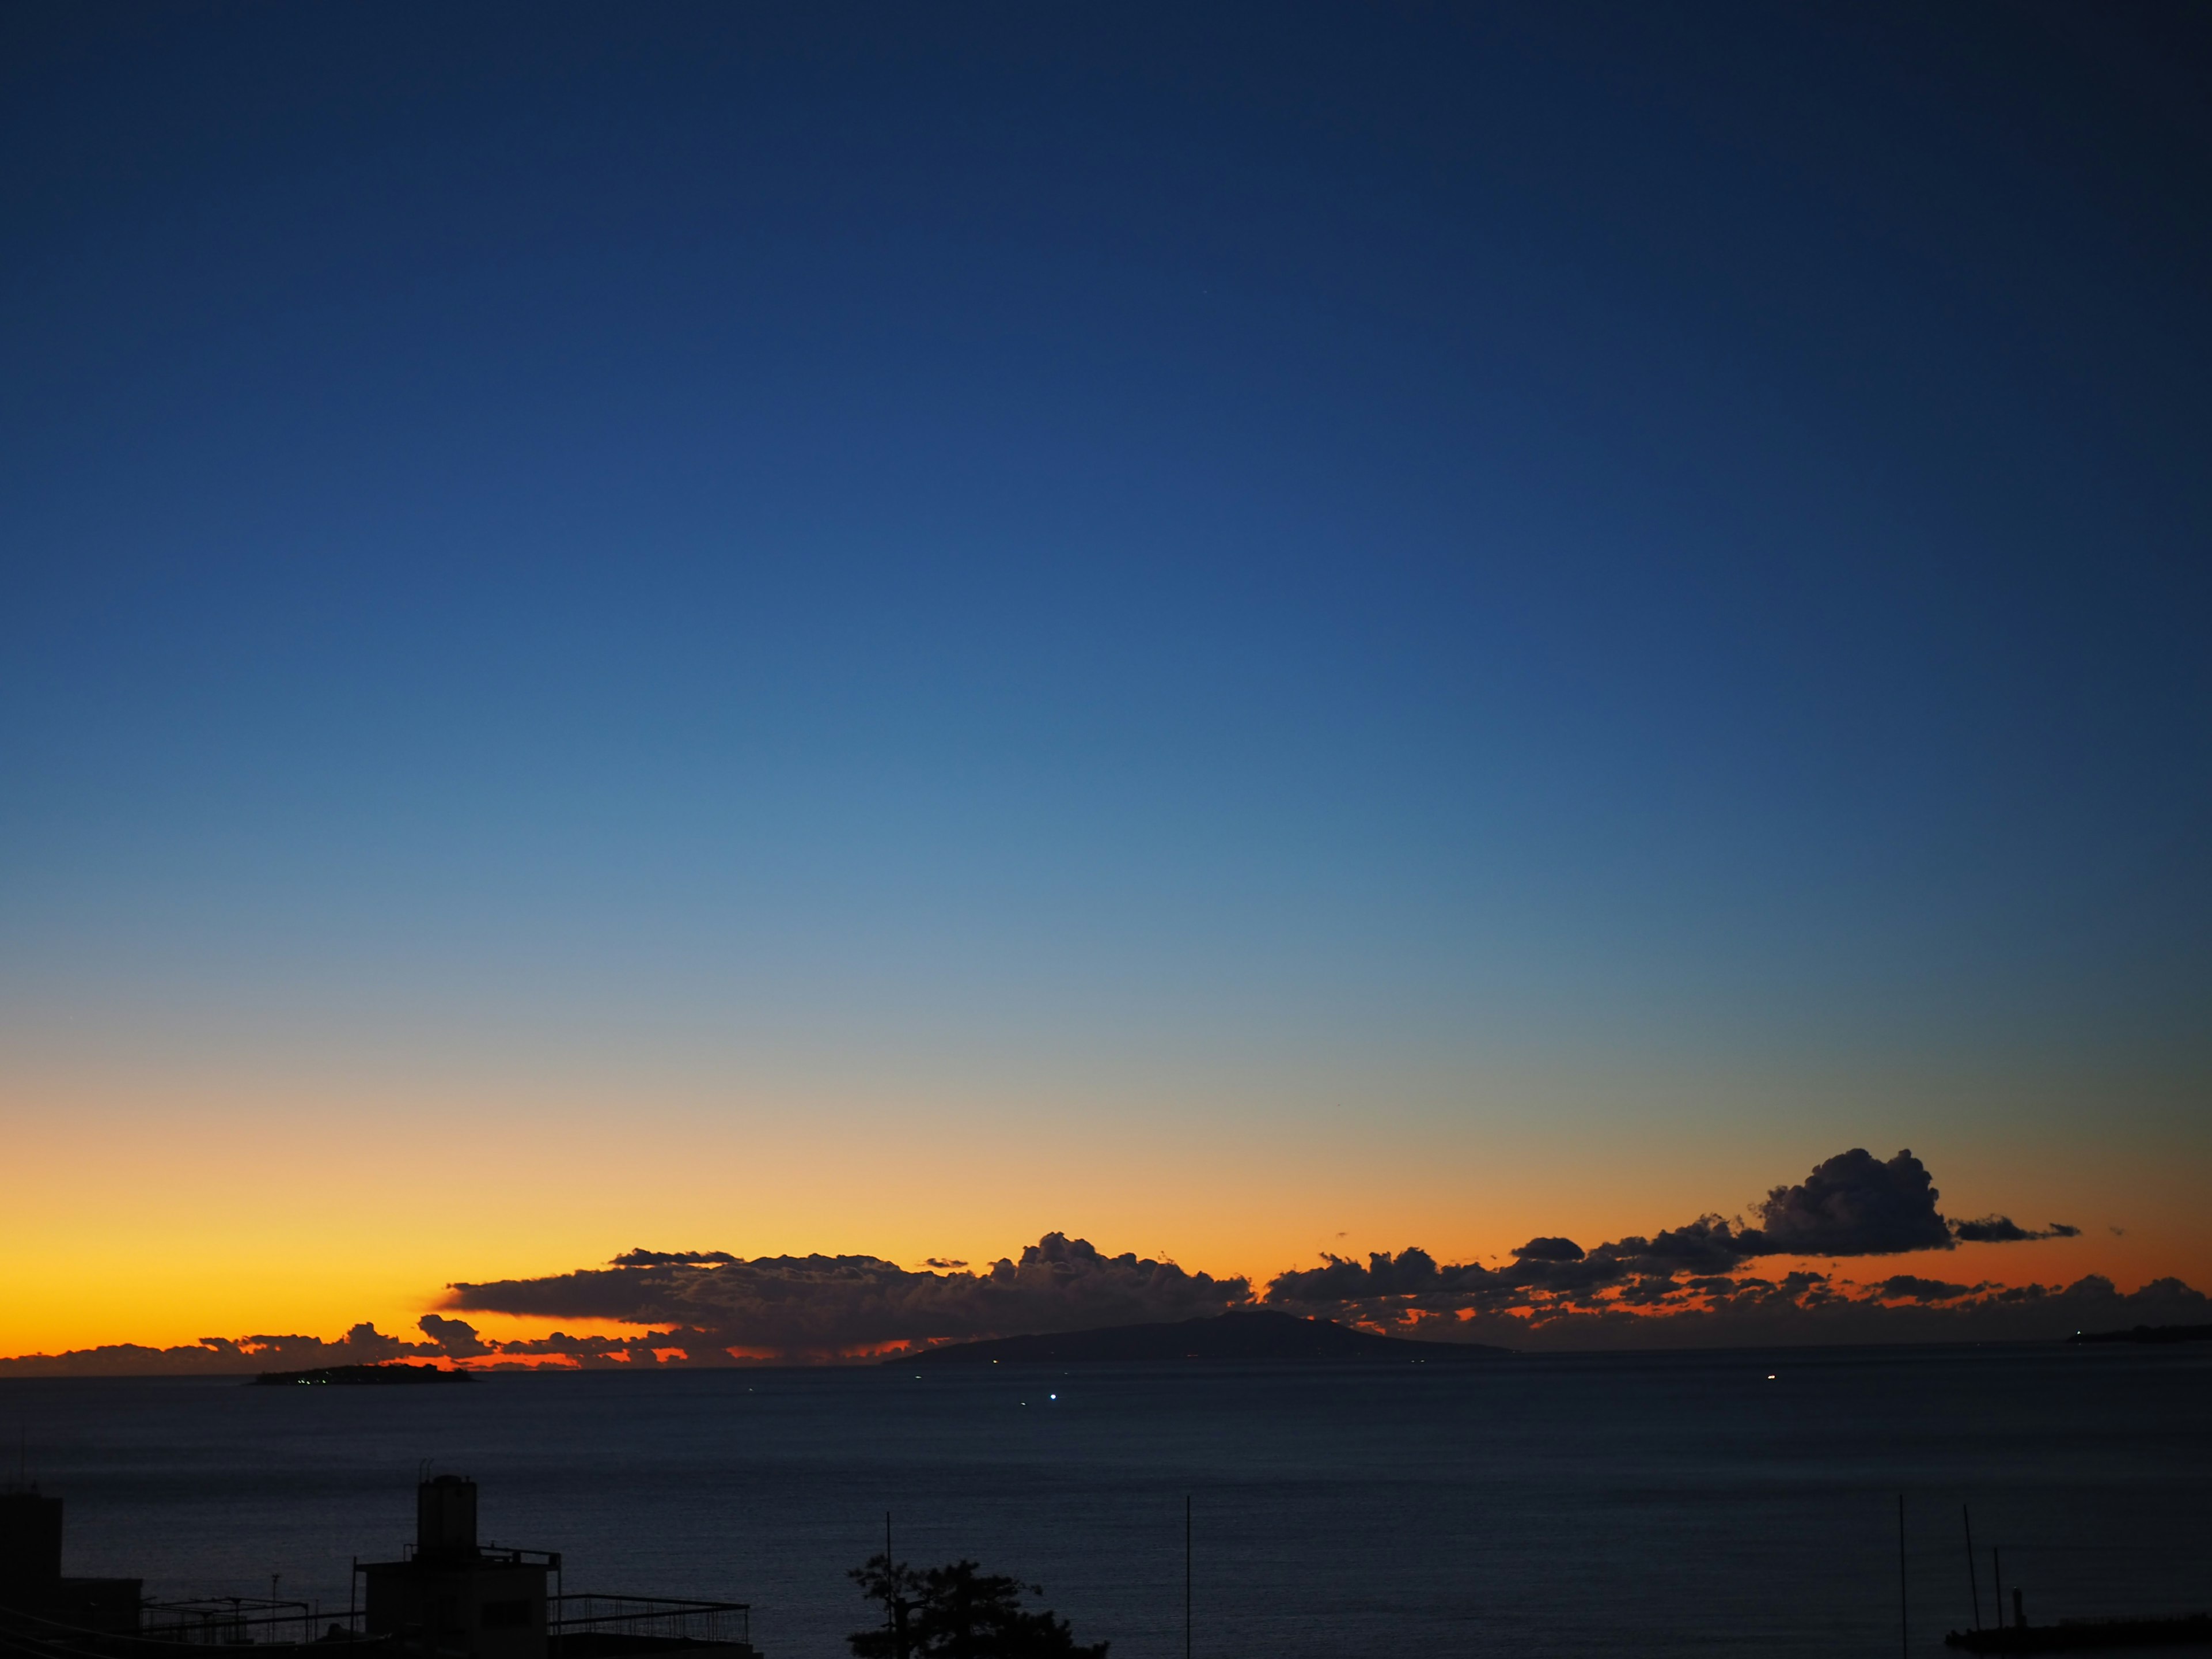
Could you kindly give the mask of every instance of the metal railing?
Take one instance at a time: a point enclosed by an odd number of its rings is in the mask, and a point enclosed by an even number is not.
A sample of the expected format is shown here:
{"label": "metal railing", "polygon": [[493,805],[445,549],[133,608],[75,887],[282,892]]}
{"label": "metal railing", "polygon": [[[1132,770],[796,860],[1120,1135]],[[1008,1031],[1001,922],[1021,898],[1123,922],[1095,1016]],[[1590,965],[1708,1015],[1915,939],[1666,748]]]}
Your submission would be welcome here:
{"label": "metal railing", "polygon": [[234,1645],[250,1643],[305,1644],[319,1637],[314,1609],[309,1602],[235,1596],[145,1603],[137,1633],[142,1638],[201,1645]]}
{"label": "metal railing", "polygon": [[[750,1644],[750,1604],[691,1599],[576,1592],[548,1599],[548,1635],[555,1638],[602,1636],[645,1641],[653,1645],[684,1643]],[[579,1642],[576,1648],[600,1645]]]}
{"label": "metal railing", "polygon": [[364,1638],[345,1630],[343,1613],[316,1618],[311,1608],[303,1638],[300,1603],[258,1601],[251,1599],[210,1598],[202,1601],[143,1604],[143,1622],[134,1631],[96,1630],[19,1611],[0,1609],[0,1656],[7,1659],[147,1659],[183,1645],[258,1646],[268,1650],[304,1653],[318,1628],[329,1625],[341,1626],[340,1640],[350,1637],[349,1650],[363,1656],[388,1654],[396,1645],[392,1638]]}
{"label": "metal railing", "polygon": [[[146,1653],[173,1646],[301,1648],[337,1641],[383,1650],[396,1639],[368,1636],[360,1608],[330,1609],[311,1602],[239,1596],[142,1603],[139,1627],[129,1634],[94,1632],[28,1614],[0,1614],[0,1656],[52,1652]],[[611,1659],[611,1656],[710,1644],[750,1646],[750,1605],[738,1601],[580,1592],[547,1597],[545,1632],[552,1652],[573,1659]]]}

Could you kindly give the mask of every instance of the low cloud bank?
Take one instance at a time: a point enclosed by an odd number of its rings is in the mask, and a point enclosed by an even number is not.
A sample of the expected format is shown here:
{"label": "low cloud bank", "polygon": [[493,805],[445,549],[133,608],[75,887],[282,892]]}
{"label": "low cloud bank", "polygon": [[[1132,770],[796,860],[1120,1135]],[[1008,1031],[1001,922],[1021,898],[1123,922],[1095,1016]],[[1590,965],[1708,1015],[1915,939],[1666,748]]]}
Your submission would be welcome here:
{"label": "low cloud bank", "polygon": [[421,1342],[386,1335],[363,1323],[334,1342],[296,1335],[204,1339],[195,1345],[161,1349],[128,1344],[0,1360],[0,1375],[234,1374],[398,1360],[459,1363],[478,1369],[549,1363],[595,1368],[728,1364],[741,1358],[816,1361],[949,1340],[1206,1316],[1252,1301],[1249,1280],[1189,1272],[1171,1262],[1102,1253],[1088,1242],[1054,1233],[982,1270],[911,1271],[872,1255],[740,1258],[726,1252],[631,1249],[601,1267],[550,1277],[448,1286],[448,1310],[644,1326],[637,1334],[487,1341],[468,1321],[434,1312],[420,1319]]}
{"label": "low cloud bank", "polygon": [[[235,1338],[204,1337],[198,1344],[161,1348],[127,1343],[0,1360],[0,1375],[248,1375],[259,1371],[460,1357],[441,1344],[436,1333],[421,1343],[385,1334],[364,1322],[334,1340],[295,1334],[259,1334]],[[485,1351],[471,1327],[429,1316],[423,1323],[449,1328],[452,1340],[475,1353]]]}
{"label": "low cloud bank", "polygon": [[545,1362],[582,1368],[647,1369],[660,1365],[730,1364],[714,1332],[681,1328],[616,1336],[571,1336],[557,1331],[546,1337],[502,1342],[485,1340],[469,1322],[429,1313],[417,1322],[424,1340],[417,1341],[379,1332],[372,1323],[359,1324],[335,1341],[295,1334],[202,1339],[196,1344],[164,1348],[125,1344],[0,1359],[0,1376],[250,1376],[259,1372],[392,1362],[446,1364],[479,1369],[529,1369]]}
{"label": "low cloud bank", "polygon": [[2126,1297],[2094,1274],[2067,1286],[1968,1285],[1899,1273],[1868,1285],[1808,1270],[1771,1279],[1745,1271],[1763,1257],[1859,1258],[2077,1237],[2079,1227],[2057,1221],[2033,1230],[1998,1214],[1963,1221],[1944,1216],[1930,1172],[1906,1149],[1883,1161],[1855,1148],[1820,1163],[1802,1182],[1772,1187],[1751,1222],[1709,1214],[1650,1236],[1634,1235],[1587,1249],[1562,1237],[1538,1237],[1513,1250],[1511,1265],[1441,1264],[1419,1248],[1284,1273],[1268,1283],[1263,1301],[1273,1307],[1407,1334],[1550,1347],[2052,1338],[2099,1323],[2160,1322],[2203,1317],[2207,1300],[2178,1279],[2162,1279]]}
{"label": "low cloud bank", "polygon": [[2039,1231],[2025,1230],[2003,1215],[1993,1215],[1978,1219],[1957,1221],[1950,1224],[1954,1237],[1964,1242],[2008,1243],[2079,1236],[2081,1230],[2075,1226],[2053,1221]]}
{"label": "low cloud bank", "polygon": [[714,1346],[758,1353],[826,1355],[909,1343],[1185,1318],[1218,1313],[1250,1299],[1249,1281],[1188,1272],[1171,1262],[1103,1254],[1086,1241],[1052,1232],[1014,1259],[1002,1259],[984,1269],[909,1270],[874,1256],[777,1256],[744,1261],[719,1253],[685,1255],[632,1250],[604,1267],[553,1277],[451,1285],[448,1304],[453,1310],[651,1325],[668,1323],[708,1334]]}
{"label": "low cloud bank", "polygon": [[[739,1257],[726,1251],[631,1249],[603,1266],[559,1275],[449,1285],[444,1311],[422,1316],[417,1341],[359,1325],[335,1341],[292,1334],[212,1339],[167,1350],[127,1345],[0,1360],[0,1375],[236,1373],[403,1359],[491,1367],[546,1364],[636,1368],[859,1357],[912,1345],[1202,1316],[1256,1304],[1404,1334],[1553,1348],[2051,1339],[2078,1329],[2212,1320],[2212,1302],[2175,1278],[2125,1293],[2095,1274],[2061,1285],[1971,1284],[1909,1272],[1856,1282],[1834,1268],[1839,1261],[2077,1237],[2074,1224],[2024,1227],[2002,1213],[1961,1220],[1944,1216],[1930,1172],[1907,1150],[1883,1161],[1856,1148],[1820,1163],[1802,1182],[1772,1187],[1749,1220],[1713,1215],[1587,1248],[1561,1235],[1530,1238],[1502,1266],[1443,1263],[1419,1247],[1283,1272],[1255,1298],[1248,1279],[1188,1271],[1171,1262],[1103,1252],[1058,1232],[984,1268],[937,1257],[918,1270],[867,1255]],[[490,1340],[460,1315],[472,1312],[635,1327],[632,1334]],[[1760,1273],[1762,1261],[1822,1257],[1832,1270]]]}
{"label": "low cloud bank", "polygon": [[1924,1164],[1906,1149],[1884,1162],[1855,1148],[1818,1164],[1801,1183],[1775,1186],[1757,1208],[1757,1224],[1709,1214],[1648,1237],[1636,1234],[1585,1249],[1570,1238],[1540,1236],[1514,1249],[1512,1266],[1441,1265],[1419,1249],[1371,1255],[1366,1264],[1331,1256],[1318,1268],[1285,1272],[1270,1282],[1265,1299],[1273,1306],[1360,1309],[1401,1303],[1426,1310],[1500,1310],[1541,1307],[1553,1298],[1621,1298],[1645,1304],[1664,1299],[1688,1280],[1718,1282],[1759,1258],[1778,1256],[1845,1258],[1955,1249],[1959,1242],[2008,1243],[2078,1236],[2079,1228],[2057,1222],[2032,1231],[1998,1214],[1968,1222],[1949,1220],[1937,1208],[1940,1194]]}
{"label": "low cloud bank", "polygon": [[1524,1311],[1437,1316],[1376,1310],[1368,1322],[1398,1334],[1498,1342],[1540,1351],[2051,1340],[2081,1331],[2212,1322],[2212,1299],[2176,1278],[2160,1279],[2125,1294],[2102,1275],[2087,1275],[2067,1285],[1965,1286],[1905,1274],[1860,1285],[1815,1273],[1793,1273],[1776,1281],[1751,1277],[1677,1286],[1671,1294],[1587,1303],[1561,1302]]}

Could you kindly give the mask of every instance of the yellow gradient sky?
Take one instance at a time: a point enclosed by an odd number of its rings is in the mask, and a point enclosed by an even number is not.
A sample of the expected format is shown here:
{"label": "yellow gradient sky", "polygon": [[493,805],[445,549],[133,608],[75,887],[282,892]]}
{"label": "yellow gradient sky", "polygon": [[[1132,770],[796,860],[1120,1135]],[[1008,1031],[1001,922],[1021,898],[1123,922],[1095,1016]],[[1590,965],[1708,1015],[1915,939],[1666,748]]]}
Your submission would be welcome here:
{"label": "yellow gradient sky", "polygon": [[[20,1353],[130,1341],[163,1345],[260,1333],[334,1336],[360,1319],[406,1333],[451,1280],[533,1276],[592,1266],[634,1246],[768,1254],[869,1253],[916,1267],[930,1255],[985,1262],[1054,1230],[1215,1273],[1266,1277],[1320,1256],[1420,1245],[1442,1260],[1491,1260],[1535,1234],[1565,1234],[1586,1245],[1748,1206],[1849,1143],[1886,1155],[1909,1142],[1935,1173],[1947,1213],[2075,1222],[2081,1238],[1843,1263],[1850,1277],[1916,1271],[1954,1280],[2060,1283],[2097,1271],[2130,1288],[2157,1274],[2212,1280],[2212,1236],[2186,1164],[2160,1170],[2137,1150],[2071,1141],[2009,1093],[1975,1104],[1945,1091],[1956,1133],[1929,1139],[1910,1095],[1852,1118],[1860,1132],[1837,1139],[1819,1097],[1790,1121],[1743,1136],[1741,1097],[1771,1103],[1774,1079],[1583,1079],[1568,1088],[1510,1077],[1470,1082],[1462,1100],[1273,1103],[1176,1096],[1158,1079],[1116,1100],[1105,1085],[1054,1098],[1045,1081],[958,1103],[875,1087],[804,1094],[695,1085],[649,1096],[597,1079],[493,1089],[475,1079],[211,1079],[196,1086],[51,1076],[14,1079],[7,1100],[15,1192],[0,1225],[10,1292],[0,1305],[0,1352]],[[547,1327],[486,1316],[475,1322],[502,1335],[541,1334]]]}

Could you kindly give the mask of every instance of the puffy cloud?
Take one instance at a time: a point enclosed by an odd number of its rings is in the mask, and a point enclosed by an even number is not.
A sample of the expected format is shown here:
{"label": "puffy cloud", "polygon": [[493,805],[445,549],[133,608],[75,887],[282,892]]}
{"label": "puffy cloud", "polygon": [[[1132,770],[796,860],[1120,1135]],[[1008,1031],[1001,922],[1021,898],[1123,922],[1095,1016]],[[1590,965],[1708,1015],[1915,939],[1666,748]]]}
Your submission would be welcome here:
{"label": "puffy cloud", "polygon": [[1194,1316],[1218,1312],[1249,1299],[1248,1281],[1188,1273],[1170,1262],[1103,1254],[1087,1242],[1054,1232],[1023,1251],[1019,1260],[1002,1259],[984,1271],[909,1271],[883,1259],[863,1255],[763,1257],[747,1261],[717,1253],[629,1252],[605,1267],[537,1279],[453,1285],[447,1304],[455,1310],[687,1328],[718,1348],[787,1355],[847,1353],[896,1344],[1063,1330]]}
{"label": "puffy cloud", "polygon": [[[1270,1282],[1265,1299],[1271,1304],[1302,1308],[1342,1307],[1373,1314],[1401,1304],[1422,1308],[1447,1304],[1455,1306],[1513,1295],[1513,1269],[1498,1273],[1475,1263],[1441,1267],[1427,1252],[1411,1247],[1394,1256],[1389,1252],[1372,1253],[1366,1262],[1326,1255],[1320,1268],[1286,1271]],[[1532,1271],[1550,1272],[1549,1265],[1539,1260]]]}
{"label": "puffy cloud", "polygon": [[1512,1253],[1516,1259],[1546,1261],[1578,1261],[1583,1260],[1587,1253],[1571,1240],[1562,1237],[1540,1237],[1516,1248]]}
{"label": "puffy cloud", "polygon": [[428,1314],[417,1320],[418,1327],[433,1344],[450,1358],[459,1359],[478,1357],[493,1352],[493,1348],[480,1339],[475,1328],[464,1321],[447,1319],[435,1314]]}
{"label": "puffy cloud", "polygon": [[1852,1149],[1818,1164],[1802,1184],[1775,1187],[1759,1206],[1759,1253],[1834,1256],[1895,1253],[1952,1247],[1951,1230],[1936,1207],[1939,1194],[1925,1166],[1907,1150],[1883,1163],[1863,1149]]}
{"label": "puffy cloud", "polygon": [[1618,1262],[1623,1268],[1644,1276],[1668,1277],[1680,1272],[1707,1273],[1728,1270],[1762,1250],[1759,1235],[1738,1231],[1734,1222],[1710,1214],[1679,1227],[1664,1230],[1652,1238],[1632,1237],[1598,1246],[1589,1253],[1589,1261]]}
{"label": "puffy cloud", "polygon": [[[1779,1255],[1835,1258],[1954,1249],[1955,1242],[2007,1243],[2079,1236],[2080,1228],[2059,1222],[2030,1231],[2000,1214],[1969,1221],[1948,1221],[1937,1208],[1940,1194],[1926,1166],[1906,1149],[1885,1162],[1856,1147],[1818,1164],[1802,1183],[1775,1186],[1758,1206],[1755,1227],[1711,1214],[1650,1237],[1632,1237],[1595,1247],[1585,1259],[1614,1261],[1638,1275],[1720,1271],[1756,1257]],[[1580,1255],[1571,1240],[1537,1239],[1514,1253],[1524,1260],[1570,1261]]]}

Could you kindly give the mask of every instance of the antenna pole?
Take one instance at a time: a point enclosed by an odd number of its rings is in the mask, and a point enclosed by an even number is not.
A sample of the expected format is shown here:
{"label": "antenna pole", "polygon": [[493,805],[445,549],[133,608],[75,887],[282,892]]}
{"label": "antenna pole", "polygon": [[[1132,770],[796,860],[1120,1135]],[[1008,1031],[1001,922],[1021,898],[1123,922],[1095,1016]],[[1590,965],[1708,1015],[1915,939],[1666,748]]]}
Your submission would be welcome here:
{"label": "antenna pole", "polygon": [[1905,1504],[1904,1494],[1899,1493],[1898,1500],[1899,1547],[1900,1607],[1900,1654],[1909,1659],[1909,1605],[1907,1595],[1905,1540]]}
{"label": "antenna pole", "polygon": [[1982,1627],[1978,1602],[1978,1587],[1974,1562],[1974,1550],[1972,1540],[1970,1509],[1962,1504],[1962,1519],[1964,1522],[1966,1555],[1969,1571],[1970,1593],[1972,1598],[1973,1613],[1975,1629],[1978,1632]]}
{"label": "antenna pole", "polygon": [[1186,1581],[1185,1659],[1191,1659],[1192,1637],[1192,1498],[1187,1494],[1186,1502]]}

